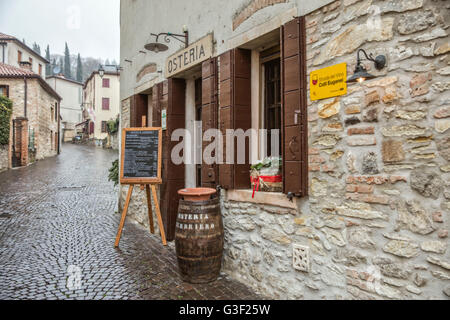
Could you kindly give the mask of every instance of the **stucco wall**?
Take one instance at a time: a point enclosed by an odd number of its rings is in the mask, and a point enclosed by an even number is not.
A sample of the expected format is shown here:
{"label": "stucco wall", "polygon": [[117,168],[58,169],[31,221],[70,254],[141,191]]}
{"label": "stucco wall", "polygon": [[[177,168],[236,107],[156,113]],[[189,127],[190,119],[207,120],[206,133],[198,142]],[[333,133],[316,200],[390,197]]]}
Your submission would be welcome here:
{"label": "stucco wall", "polygon": [[78,84],[73,82],[53,77],[46,79],[47,83],[62,97],[61,106],[61,111],[62,122],[68,122],[70,125],[72,127],[82,121],[81,116],[82,90],[82,84]]}
{"label": "stucco wall", "polygon": [[[107,137],[107,133],[101,133],[101,125],[102,121],[108,121],[116,118],[120,111],[120,75],[105,74],[104,77],[110,79],[110,88],[102,88],[102,80],[98,74],[96,74],[91,78],[88,81],[85,85],[84,91],[85,95],[85,102],[87,102],[86,108],[91,108],[94,106],[95,121],[94,134],[89,137],[98,140],[102,140]],[[102,98],[110,98],[110,106],[109,110],[102,110]]]}
{"label": "stucco wall", "polygon": [[18,51],[22,51],[22,61],[27,61],[28,63],[30,57],[33,59],[32,70],[34,73],[39,74],[39,64],[42,64],[42,69],[41,76],[45,78],[45,70],[46,62],[39,57],[31,51],[29,51],[18,45],[12,41],[7,41],[7,45],[5,48],[6,53],[5,56],[7,55],[7,60],[5,63],[12,65],[16,67],[20,67],[18,60]]}
{"label": "stucco wall", "polygon": [[[200,0],[192,2],[186,2],[175,0],[165,1],[163,6],[158,0],[145,1],[121,0],[121,65],[124,69],[121,73],[121,100],[133,95],[135,88],[153,79],[158,82],[163,81],[163,75],[156,73],[146,75],[137,83],[136,76],[143,67],[150,63],[156,63],[158,70],[164,70],[166,58],[182,48],[183,44],[176,40],[171,40],[168,51],[157,54],[148,51],[144,54],[138,52],[144,49],[145,44],[156,39],[148,34],[164,32],[182,33],[182,28],[185,24],[189,31],[189,42],[192,43],[209,33],[214,32],[215,48],[215,54],[218,55],[234,47],[232,39],[259,25],[266,23],[270,20],[274,20],[269,31],[276,29],[282,21],[280,16],[291,10],[285,18],[290,20],[293,16],[305,14],[333,1],[331,0],[288,0],[271,5],[270,4],[278,1],[256,0],[233,0],[227,1],[226,5],[218,1]],[[233,31],[233,22],[241,11],[252,4],[255,8],[262,7],[262,9],[256,11]],[[244,35],[248,39],[254,35]],[[125,59],[133,61],[132,63],[125,61]],[[161,15],[161,10],[167,13]],[[176,17],[175,19],[166,17]]]}

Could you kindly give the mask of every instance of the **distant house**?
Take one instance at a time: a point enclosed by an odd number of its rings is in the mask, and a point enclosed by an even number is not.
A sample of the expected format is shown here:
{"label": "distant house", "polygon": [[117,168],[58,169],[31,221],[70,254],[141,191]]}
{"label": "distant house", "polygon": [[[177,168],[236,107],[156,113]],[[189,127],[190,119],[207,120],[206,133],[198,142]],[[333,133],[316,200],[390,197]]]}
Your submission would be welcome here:
{"label": "distant house", "polygon": [[45,79],[45,66],[51,62],[49,61],[37,53],[21,41],[14,37],[0,32],[0,63],[6,64],[20,68],[21,62],[29,62],[31,66],[31,70]]}
{"label": "distant house", "polygon": [[93,72],[83,85],[83,121],[77,126],[83,128],[86,136],[89,140],[94,141],[97,146],[103,145],[103,141],[108,137],[107,128],[107,121],[116,119],[119,114],[120,96],[120,73],[115,66],[104,66],[104,74],[102,78],[98,70]]}
{"label": "distant house", "polygon": [[66,79],[63,75],[58,75],[52,76],[46,78],[47,83],[64,99],[61,101],[60,110],[62,120],[61,121],[62,141],[65,142],[72,141],[72,139],[76,134],[76,124],[82,122],[82,99],[83,83],[75,81],[70,79]]}
{"label": "distant house", "polygon": [[0,95],[4,95],[11,99],[13,103],[12,120],[11,121],[9,145],[0,149],[0,171],[14,167],[25,166],[37,159],[42,159],[59,154],[60,150],[59,136],[60,120],[60,106],[61,98],[43,78],[31,70],[31,64],[28,62],[21,62],[20,67],[0,63]]}

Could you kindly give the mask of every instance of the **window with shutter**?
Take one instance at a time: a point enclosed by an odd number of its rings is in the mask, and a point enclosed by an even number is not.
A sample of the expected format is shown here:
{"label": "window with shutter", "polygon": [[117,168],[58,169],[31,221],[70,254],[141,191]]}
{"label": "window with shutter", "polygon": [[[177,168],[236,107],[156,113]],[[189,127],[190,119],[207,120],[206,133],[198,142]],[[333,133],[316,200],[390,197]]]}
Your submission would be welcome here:
{"label": "window with shutter", "polygon": [[107,131],[107,123],[106,121],[102,121],[101,126],[101,131],[102,133],[106,133]]}
{"label": "window with shutter", "polygon": [[296,196],[306,196],[308,192],[308,176],[307,157],[308,143],[307,130],[306,69],[306,46],[305,23],[304,17],[298,17],[282,26],[280,32],[281,39],[282,103],[283,113],[282,126],[283,190],[286,194],[290,193]]}
{"label": "window with shutter", "polygon": [[9,97],[9,86],[4,85],[0,85],[0,95],[4,96]]}
{"label": "window with shutter", "polygon": [[110,106],[110,99],[108,98],[102,98],[102,110],[109,110]]}
{"label": "window with shutter", "polygon": [[110,86],[110,79],[106,78],[102,79],[102,87],[105,88],[109,88]]}
{"label": "window with shutter", "polygon": [[89,124],[89,134],[93,134],[94,132],[94,122],[91,121]]}
{"label": "window with shutter", "polygon": [[[203,137],[206,130],[210,129],[217,129],[218,127],[218,81],[217,58],[212,58],[202,63],[201,97],[201,110],[202,132]],[[213,164],[209,165],[203,162],[201,166],[201,186],[215,188],[218,183],[218,164]],[[213,142],[210,141],[203,141],[203,150]]]}
{"label": "window with shutter", "polygon": [[226,129],[241,129],[245,131],[251,128],[251,51],[245,49],[235,48],[223,54],[219,58],[220,65],[219,80],[220,85],[219,108],[219,128],[223,137],[224,146],[223,150],[224,154],[224,164],[219,165],[219,184],[226,189],[245,189],[250,188],[250,173],[249,142],[248,137],[245,141],[245,164],[238,164],[236,160],[237,156],[236,152],[237,148],[236,139],[234,139],[234,159],[233,164],[225,163],[227,152]]}

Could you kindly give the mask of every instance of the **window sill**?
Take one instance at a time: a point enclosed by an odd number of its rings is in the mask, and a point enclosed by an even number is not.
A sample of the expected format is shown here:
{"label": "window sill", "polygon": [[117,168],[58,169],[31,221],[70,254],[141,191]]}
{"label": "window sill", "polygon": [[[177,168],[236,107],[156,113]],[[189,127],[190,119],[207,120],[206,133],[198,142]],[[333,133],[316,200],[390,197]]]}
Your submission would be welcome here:
{"label": "window sill", "polygon": [[297,209],[296,201],[291,202],[286,196],[285,194],[277,192],[255,192],[254,198],[251,197],[253,192],[251,189],[245,190],[236,190],[226,190],[226,200],[231,201],[243,202],[247,202],[259,204],[264,204],[293,209]]}

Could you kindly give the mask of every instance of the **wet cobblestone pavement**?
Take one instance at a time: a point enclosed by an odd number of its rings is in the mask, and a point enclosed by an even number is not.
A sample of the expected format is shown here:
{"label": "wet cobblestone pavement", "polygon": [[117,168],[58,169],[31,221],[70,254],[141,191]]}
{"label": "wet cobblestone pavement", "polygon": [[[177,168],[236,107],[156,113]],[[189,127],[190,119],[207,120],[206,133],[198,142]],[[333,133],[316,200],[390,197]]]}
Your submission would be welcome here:
{"label": "wet cobblestone pavement", "polygon": [[211,284],[195,285],[183,283],[178,276],[176,258],[173,243],[167,247],[162,246],[159,237],[150,234],[148,230],[127,220],[122,237],[119,250],[114,248],[114,242],[120,217],[117,211],[117,189],[107,179],[110,163],[119,156],[116,152],[88,146],[65,144],[60,156],[38,162],[28,167],[0,173],[0,299],[190,299],[261,299],[242,284],[223,277]]}

